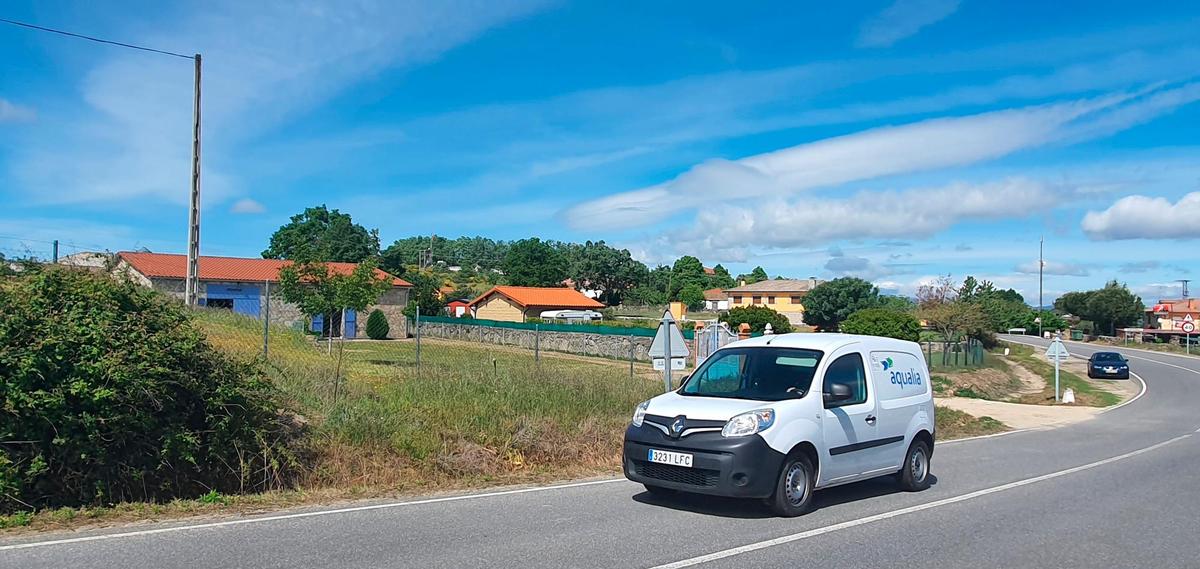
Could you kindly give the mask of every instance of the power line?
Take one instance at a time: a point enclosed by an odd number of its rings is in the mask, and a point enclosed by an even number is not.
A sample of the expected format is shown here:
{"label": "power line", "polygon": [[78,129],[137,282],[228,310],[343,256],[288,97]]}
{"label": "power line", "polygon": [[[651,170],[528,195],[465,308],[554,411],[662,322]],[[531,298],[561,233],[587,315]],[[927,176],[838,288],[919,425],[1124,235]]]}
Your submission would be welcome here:
{"label": "power line", "polygon": [[95,42],[123,47],[166,55],[189,59],[194,59],[194,56],[185,55],[168,51],[114,41],[76,33],[50,28],[4,18],[0,18],[0,22],[42,31],[83,39]]}

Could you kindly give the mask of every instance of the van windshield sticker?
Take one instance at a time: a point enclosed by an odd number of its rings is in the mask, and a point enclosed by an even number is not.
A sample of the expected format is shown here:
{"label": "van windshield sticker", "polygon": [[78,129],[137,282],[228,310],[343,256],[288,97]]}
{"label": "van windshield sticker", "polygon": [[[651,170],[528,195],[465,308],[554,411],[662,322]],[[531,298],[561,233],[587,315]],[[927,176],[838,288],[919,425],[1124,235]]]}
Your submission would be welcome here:
{"label": "van windshield sticker", "polygon": [[815,367],[817,364],[817,358],[812,358],[790,357],[783,356],[776,358],[775,363],[781,365],[803,367]]}

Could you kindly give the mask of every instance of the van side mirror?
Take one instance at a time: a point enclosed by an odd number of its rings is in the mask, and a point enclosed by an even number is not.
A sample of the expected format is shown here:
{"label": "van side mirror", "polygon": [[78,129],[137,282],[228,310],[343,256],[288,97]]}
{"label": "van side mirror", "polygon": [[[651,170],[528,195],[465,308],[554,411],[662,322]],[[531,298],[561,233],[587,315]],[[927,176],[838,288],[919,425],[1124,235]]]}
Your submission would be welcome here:
{"label": "van side mirror", "polygon": [[825,402],[839,402],[849,400],[851,397],[850,387],[844,384],[836,383],[830,386],[829,390],[822,395]]}
{"label": "van side mirror", "polygon": [[677,385],[675,386],[678,388],[682,388],[682,387],[688,380],[690,378],[691,374],[685,374],[680,377],[680,378]]}

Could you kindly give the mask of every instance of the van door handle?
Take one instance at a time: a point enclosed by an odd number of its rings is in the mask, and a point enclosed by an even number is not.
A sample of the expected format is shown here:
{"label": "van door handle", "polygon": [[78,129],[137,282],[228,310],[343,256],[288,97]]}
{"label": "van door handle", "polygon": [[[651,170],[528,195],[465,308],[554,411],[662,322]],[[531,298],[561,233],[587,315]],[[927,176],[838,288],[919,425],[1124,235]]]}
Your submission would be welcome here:
{"label": "van door handle", "polygon": [[874,425],[876,422],[877,418],[873,415],[868,415],[865,419],[865,421],[869,424]]}

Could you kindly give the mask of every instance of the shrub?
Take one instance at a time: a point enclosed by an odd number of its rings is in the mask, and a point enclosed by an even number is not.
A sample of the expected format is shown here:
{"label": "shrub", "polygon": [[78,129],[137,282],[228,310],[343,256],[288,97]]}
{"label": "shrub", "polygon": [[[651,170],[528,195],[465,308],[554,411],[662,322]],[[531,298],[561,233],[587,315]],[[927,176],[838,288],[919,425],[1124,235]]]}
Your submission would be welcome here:
{"label": "shrub", "polygon": [[792,325],[785,316],[774,310],[764,306],[746,306],[733,308],[721,316],[720,320],[729,324],[730,328],[735,331],[741,323],[749,323],[752,333],[759,333],[763,332],[767,323],[771,324],[774,333],[787,333],[792,331]]}
{"label": "shrub", "polygon": [[255,363],[234,360],[214,350],[194,325],[191,312],[180,303],[154,291],[104,276],[54,267],[37,274],[0,280],[0,435],[0,471],[0,510],[194,497],[210,490],[221,492],[266,488],[283,484],[295,458],[287,443],[298,433],[280,414],[277,392]]}
{"label": "shrub", "polygon": [[840,326],[841,331],[848,333],[887,337],[916,342],[920,337],[921,328],[918,320],[910,314],[893,310],[878,308],[860,310],[850,315]]}
{"label": "shrub", "polygon": [[369,338],[376,340],[382,340],[387,338],[390,331],[390,328],[386,317],[381,310],[375,309],[369,315],[366,325],[366,332]]}

